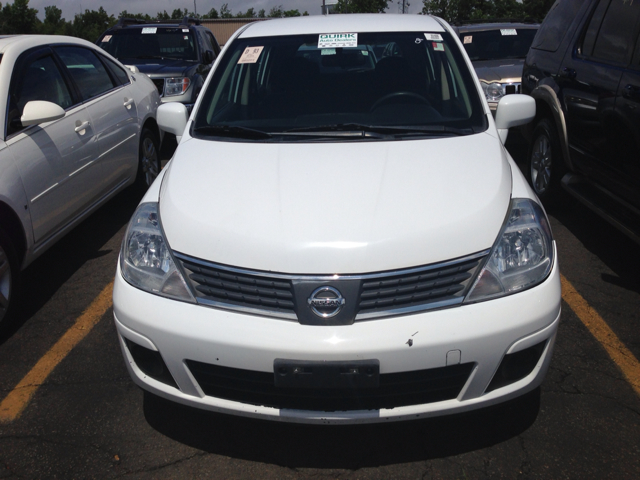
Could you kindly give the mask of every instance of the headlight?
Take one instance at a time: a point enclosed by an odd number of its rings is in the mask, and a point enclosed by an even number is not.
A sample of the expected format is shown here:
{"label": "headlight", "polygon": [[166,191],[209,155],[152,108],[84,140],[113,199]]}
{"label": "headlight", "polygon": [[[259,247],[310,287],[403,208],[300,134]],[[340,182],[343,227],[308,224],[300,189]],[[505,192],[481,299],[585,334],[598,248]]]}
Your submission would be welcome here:
{"label": "headlight", "polygon": [[481,82],[481,85],[488,101],[497,101],[504,96],[504,89],[501,83],[491,83]]}
{"label": "headlight", "polygon": [[184,94],[190,86],[190,79],[187,77],[178,77],[174,78],[168,78],[165,80],[164,95],[167,96],[172,96]]}
{"label": "headlight", "polygon": [[181,273],[177,268],[168,245],[164,237],[159,220],[157,203],[144,203],[139,206],[132,218],[127,229],[120,253],[120,266],[123,277],[130,284],[140,289],[157,295],[195,303],[195,299],[190,292]]}
{"label": "headlight", "polygon": [[551,231],[544,213],[539,205],[530,199],[512,199],[509,217],[487,261],[466,298],[465,303],[471,303],[511,294],[534,286],[545,280],[549,274],[553,265],[553,248]]}

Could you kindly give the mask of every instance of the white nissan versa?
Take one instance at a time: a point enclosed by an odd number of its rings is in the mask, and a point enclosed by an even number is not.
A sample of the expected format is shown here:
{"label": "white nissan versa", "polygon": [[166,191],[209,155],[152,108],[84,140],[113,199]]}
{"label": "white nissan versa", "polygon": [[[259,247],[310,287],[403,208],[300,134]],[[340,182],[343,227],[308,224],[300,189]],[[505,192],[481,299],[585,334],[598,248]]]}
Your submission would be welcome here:
{"label": "white nissan versa", "polygon": [[560,281],[555,246],[544,211],[503,145],[509,129],[534,118],[534,99],[517,94],[503,97],[493,118],[471,64],[457,36],[443,20],[426,16],[334,15],[257,22],[240,29],[222,51],[189,119],[183,104],[164,104],[157,110],[160,127],[181,137],[175,155],[149,190],[132,219],[123,242],[114,289],[114,317],[130,376],[144,389],[177,402],[214,411],[283,421],[313,423],[352,423],[410,419],[464,411],[494,404],[528,392],[541,384],[550,361],[560,314]]}

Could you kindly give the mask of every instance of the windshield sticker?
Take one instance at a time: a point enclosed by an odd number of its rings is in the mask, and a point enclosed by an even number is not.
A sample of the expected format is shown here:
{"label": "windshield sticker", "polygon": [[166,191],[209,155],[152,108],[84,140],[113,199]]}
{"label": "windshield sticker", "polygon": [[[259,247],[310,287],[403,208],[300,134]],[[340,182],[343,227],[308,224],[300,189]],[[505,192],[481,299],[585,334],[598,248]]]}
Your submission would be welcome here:
{"label": "windshield sticker", "polygon": [[445,50],[444,45],[443,43],[439,43],[433,42],[432,44],[434,51],[440,51],[444,52]]}
{"label": "windshield sticker", "polygon": [[442,36],[440,34],[426,33],[424,34],[427,40],[432,41],[442,42],[443,40]]}
{"label": "windshield sticker", "polygon": [[244,51],[237,63],[240,64],[245,64],[256,63],[261,53],[265,46],[256,46],[254,47],[247,47]]}
{"label": "windshield sticker", "polygon": [[472,36],[464,36],[463,43],[466,44],[471,44],[472,42]]}
{"label": "windshield sticker", "polygon": [[369,54],[369,52],[365,50],[364,50],[360,52],[363,54],[361,55],[368,56]]}
{"label": "windshield sticker", "polygon": [[112,37],[112,35],[105,35],[101,41],[101,43],[105,43],[109,42]]}
{"label": "windshield sticker", "polygon": [[189,31],[189,29],[182,29],[183,34],[184,33],[188,33]]}
{"label": "windshield sticker", "polygon": [[318,48],[329,48],[352,47],[357,47],[357,33],[338,33],[336,34],[323,34],[319,35],[318,44]]}
{"label": "windshield sticker", "polygon": [[500,31],[502,36],[509,35],[517,35],[517,33],[516,29],[501,29]]}
{"label": "windshield sticker", "polygon": [[157,31],[157,27],[144,27],[143,26],[141,34],[155,34]]}
{"label": "windshield sticker", "polygon": [[321,50],[321,56],[330,55],[336,55],[336,49],[334,48],[326,48]]}
{"label": "windshield sticker", "polygon": [[183,38],[184,40],[188,40],[190,38],[188,37],[190,36],[187,35],[183,36]]}

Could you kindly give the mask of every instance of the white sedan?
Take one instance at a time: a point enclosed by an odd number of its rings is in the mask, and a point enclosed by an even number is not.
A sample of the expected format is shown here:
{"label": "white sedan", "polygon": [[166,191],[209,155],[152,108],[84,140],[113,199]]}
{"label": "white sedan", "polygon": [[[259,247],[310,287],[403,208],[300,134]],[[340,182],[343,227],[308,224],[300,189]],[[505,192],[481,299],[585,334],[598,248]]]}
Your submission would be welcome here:
{"label": "white sedan", "polygon": [[134,381],[144,389],[179,403],[225,413],[290,422],[349,423],[401,420],[465,411],[498,403],[535,389],[542,382],[550,362],[560,315],[560,284],[556,249],[546,214],[503,145],[509,128],[528,122],[536,115],[532,98],[513,94],[501,100],[494,120],[467,54],[451,27],[439,18],[413,15],[331,15],[260,22],[244,27],[227,43],[188,120],[183,104],[163,104],[158,110],[158,121],[162,129],[182,137],[173,158],[146,194],[131,221],[124,240],[114,286],[114,318],[126,364]]}
{"label": "white sedan", "polygon": [[20,271],[98,207],[138,178],[141,185],[149,185],[159,173],[158,151],[160,135],[155,118],[159,100],[156,88],[146,75],[133,74],[115,59],[91,43],[75,38],[59,36],[15,36],[0,38],[0,111],[5,112],[0,118],[0,323],[8,319],[15,295]]}

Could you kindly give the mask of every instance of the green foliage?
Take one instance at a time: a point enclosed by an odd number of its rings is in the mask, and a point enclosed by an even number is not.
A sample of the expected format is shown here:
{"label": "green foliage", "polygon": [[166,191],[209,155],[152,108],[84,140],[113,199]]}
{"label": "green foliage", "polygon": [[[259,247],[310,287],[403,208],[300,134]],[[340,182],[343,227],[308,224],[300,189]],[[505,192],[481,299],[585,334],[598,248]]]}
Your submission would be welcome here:
{"label": "green foliage", "polygon": [[186,8],[183,10],[179,9],[174,9],[171,15],[171,19],[176,20],[181,20],[186,16],[188,16],[188,11]]}
{"label": "green foliage", "polygon": [[84,13],[75,15],[71,31],[71,35],[87,40],[94,43],[102,33],[108,28],[116,24],[116,20],[113,15],[108,15],[103,7],[99,7],[98,11],[86,9]]}
{"label": "green foliage", "polygon": [[66,22],[66,20],[62,19],[62,13],[61,9],[55,6],[48,6],[44,8],[45,12],[45,17],[39,33],[50,35],[65,35],[70,28],[72,26]]}
{"label": "green foliage", "polygon": [[422,13],[435,15],[443,18],[449,22],[463,22],[469,20],[496,19],[505,18],[542,20],[554,2],[554,0],[525,0],[521,3],[516,0],[423,0],[423,5]]}
{"label": "green foliage", "polygon": [[283,17],[284,13],[282,7],[282,5],[279,5],[279,6],[271,8],[271,9],[267,15],[267,17],[272,18],[279,18]]}
{"label": "green foliage", "polygon": [[338,0],[338,2],[333,9],[333,13],[384,13],[388,5],[388,0]]}
{"label": "green foliage", "polygon": [[239,12],[234,16],[237,18],[256,18],[257,15],[254,8],[250,8],[245,12]]}
{"label": "green foliage", "polygon": [[201,17],[204,19],[215,19],[219,18],[219,16],[218,12],[215,8],[211,8],[209,12]]}
{"label": "green foliage", "polygon": [[37,17],[38,10],[29,8],[29,0],[15,0],[13,4],[7,3],[0,11],[0,34],[27,34],[38,33],[41,23]]}
{"label": "green foliage", "polygon": [[220,8],[220,18],[232,18],[233,16],[231,10],[228,6],[228,3],[224,3]]}
{"label": "green foliage", "polygon": [[162,12],[158,12],[156,18],[158,20],[163,21],[170,20],[171,18],[171,17],[167,11],[165,10]]}

